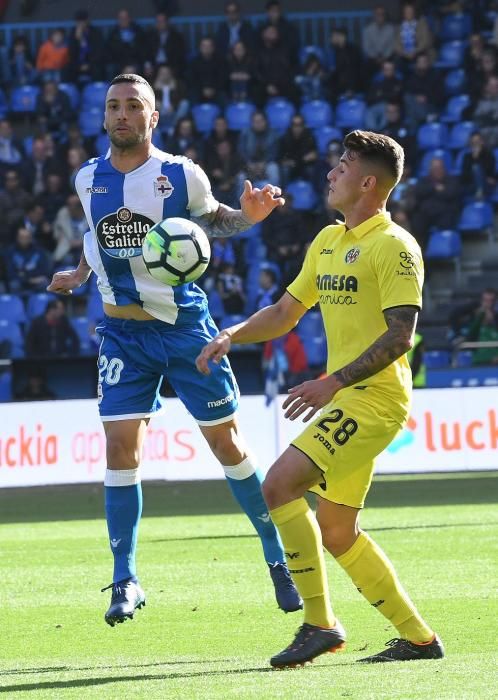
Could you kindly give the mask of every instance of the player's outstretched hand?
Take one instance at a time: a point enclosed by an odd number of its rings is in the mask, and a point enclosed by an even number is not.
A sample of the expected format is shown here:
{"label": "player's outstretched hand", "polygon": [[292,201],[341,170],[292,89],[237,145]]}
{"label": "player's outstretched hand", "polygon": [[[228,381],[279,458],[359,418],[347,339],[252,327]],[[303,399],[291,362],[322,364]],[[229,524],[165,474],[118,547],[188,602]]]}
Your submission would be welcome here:
{"label": "player's outstretched hand", "polygon": [[224,356],[229,352],[231,345],[231,338],[225,334],[221,333],[206,345],[196,359],[196,366],[199,372],[205,375],[210,375],[209,361],[219,364]]}
{"label": "player's outstretched hand", "polygon": [[255,223],[264,220],[276,207],[285,205],[285,200],[281,195],[282,193],[279,187],[268,184],[261,189],[257,188],[253,188],[250,180],[245,180],[244,185],[244,190],[240,198],[241,208],[242,212],[247,219]]}
{"label": "player's outstretched hand", "polygon": [[285,400],[282,407],[286,410],[285,417],[294,420],[300,417],[304,412],[308,411],[302,422],[307,422],[324,406],[329,403],[335,394],[341,387],[335,383],[333,375],[319,379],[307,381],[288,390],[289,395]]}
{"label": "player's outstretched hand", "polygon": [[54,274],[51,282],[47,287],[47,292],[54,292],[60,294],[68,295],[72,293],[72,290],[80,286],[87,280],[82,279],[80,273],[76,270],[69,270],[65,271],[59,271]]}

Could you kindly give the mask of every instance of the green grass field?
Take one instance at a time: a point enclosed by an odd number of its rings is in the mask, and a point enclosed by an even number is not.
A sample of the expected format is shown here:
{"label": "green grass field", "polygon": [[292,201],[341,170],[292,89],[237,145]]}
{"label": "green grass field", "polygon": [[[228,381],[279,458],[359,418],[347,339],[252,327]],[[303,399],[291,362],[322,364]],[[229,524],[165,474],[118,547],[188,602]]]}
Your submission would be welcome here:
{"label": "green grass field", "polygon": [[314,699],[488,699],[498,697],[496,666],[496,596],[498,513],[496,509],[496,476],[485,474],[472,476],[376,479],[362,523],[389,554],[422,613],[441,634],[448,656],[441,662],[421,662],[363,667],[354,663],[357,658],[378,651],[395,633],[383,618],[363,600],[341,569],[328,557],[331,595],[337,612],[350,636],[345,652],[321,657],[305,668],[278,672],[269,669],[268,657],[288,644],[301,621],[301,614],[285,615],[278,611],[258,541],[245,517],[238,512],[223,482],[184,484],[145,484],[139,560],[140,579],[148,595],[147,605],[132,621],[111,629],[102,620],[110,595],[98,590],[110,582],[111,560],[101,508],[102,488],[95,486],[0,491],[0,539],[1,591],[0,694],[7,698],[185,699],[246,698],[261,700],[310,698]]}

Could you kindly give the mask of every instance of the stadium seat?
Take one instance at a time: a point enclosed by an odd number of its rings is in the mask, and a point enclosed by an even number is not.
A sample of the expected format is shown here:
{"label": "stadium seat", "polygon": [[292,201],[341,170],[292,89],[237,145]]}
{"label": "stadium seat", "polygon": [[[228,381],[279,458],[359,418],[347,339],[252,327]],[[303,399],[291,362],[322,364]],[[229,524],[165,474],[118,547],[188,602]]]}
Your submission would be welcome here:
{"label": "stadium seat", "polygon": [[105,156],[110,146],[110,141],[107,133],[105,132],[98,135],[95,141],[96,152],[98,156]]}
{"label": "stadium seat", "polygon": [[445,93],[448,95],[458,95],[464,93],[466,86],[466,71],[462,68],[458,68],[450,71],[445,75],[444,81]]}
{"label": "stadium seat", "polygon": [[435,260],[452,262],[454,266],[455,276],[455,283],[459,286],[461,278],[461,260],[462,244],[460,235],[457,231],[451,230],[436,230],[431,233],[427,247],[424,256],[425,260]]}
{"label": "stadium seat", "polygon": [[220,109],[218,105],[209,103],[202,103],[193,106],[192,110],[192,114],[197,131],[204,135],[208,135],[212,131],[215,119],[220,115]]}
{"label": "stadium seat", "polygon": [[364,127],[364,122],[366,106],[365,101],[355,98],[343,100],[338,102],[336,110],[336,118],[335,122],[337,127],[344,129],[360,129]]}
{"label": "stadium seat", "polygon": [[448,130],[446,125],[438,122],[433,122],[431,123],[423,124],[418,128],[417,135],[417,147],[422,150],[443,148],[446,146],[448,137]]}
{"label": "stadium seat", "polygon": [[449,351],[445,350],[430,350],[423,353],[423,361],[427,369],[437,369],[449,367],[451,363],[451,355]]}
{"label": "stadium seat", "polygon": [[10,294],[2,294],[0,297],[0,319],[7,320],[17,323],[24,323],[26,320],[26,315],[24,305],[20,297]]}
{"label": "stadium seat", "polygon": [[439,37],[442,42],[446,42],[466,39],[472,31],[472,20],[470,15],[466,13],[449,13],[443,18],[439,32]]}
{"label": "stadium seat", "polygon": [[0,319],[0,342],[5,341],[9,341],[11,345],[10,353],[10,357],[15,358],[20,358],[24,356],[24,341],[20,326],[18,323],[8,320]]}
{"label": "stadium seat", "polygon": [[333,114],[330,104],[324,100],[312,100],[303,104],[300,109],[300,112],[308,128],[315,129],[332,124]]}
{"label": "stadium seat", "polygon": [[0,373],[0,402],[9,402],[12,398],[12,376],[11,371],[7,370]]}
{"label": "stadium seat", "polygon": [[312,338],[316,337],[320,337],[324,335],[324,329],[322,317],[320,312],[313,311],[309,311],[299,321],[297,328],[297,332],[301,339],[305,343]]}
{"label": "stadium seat", "polygon": [[254,236],[250,238],[247,238],[244,245],[244,260],[248,265],[265,261],[267,253],[267,248],[260,236]]}
{"label": "stadium seat", "polygon": [[88,83],[83,89],[81,99],[81,106],[84,111],[87,111],[93,108],[98,108],[102,113],[105,106],[105,98],[109,87],[108,83],[100,81]]}
{"label": "stadium seat", "polygon": [[476,130],[476,127],[474,123],[470,121],[466,121],[464,122],[459,122],[453,125],[450,132],[448,146],[451,149],[457,149],[459,150],[468,148],[470,137]]}
{"label": "stadium seat", "polygon": [[440,148],[432,150],[426,151],[421,158],[417,173],[419,177],[425,177],[428,175],[431,163],[435,159],[443,159],[448,174],[453,172],[453,160],[450,152]]}
{"label": "stadium seat", "polygon": [[289,183],[288,184],[285,189],[293,196],[293,208],[300,211],[309,211],[313,209],[317,201],[317,196],[312,184],[305,180],[296,180]]}
{"label": "stadium seat", "polygon": [[6,96],[3,90],[1,88],[0,91],[0,119],[2,119],[6,117],[8,110],[8,104]]}
{"label": "stadium seat", "polygon": [[223,302],[221,297],[217,290],[213,289],[207,296],[210,314],[218,323],[225,315],[225,312]]}
{"label": "stadium seat", "polygon": [[283,133],[288,128],[295,113],[295,107],[289,100],[282,98],[275,98],[268,101],[265,107],[265,113],[270,127],[281,133]]}
{"label": "stadium seat", "polygon": [[316,45],[309,45],[301,47],[299,54],[299,60],[301,65],[304,65],[310,55],[315,55],[323,66],[327,65],[326,64],[326,58],[324,50],[320,47]]}
{"label": "stadium seat", "polygon": [[434,65],[435,68],[445,68],[449,69],[461,67],[463,62],[465,47],[465,43],[460,40],[454,40],[442,44],[440,48],[438,58]]}
{"label": "stadium seat", "polygon": [[463,111],[470,105],[470,96],[461,94],[463,95],[455,95],[450,98],[447,103],[444,111],[440,118],[441,122],[452,123],[461,121]]}
{"label": "stadium seat", "polygon": [[86,311],[87,317],[95,323],[99,322],[103,319],[104,315],[102,301],[100,294],[96,290],[96,292],[90,294],[88,298]]}
{"label": "stadium seat", "polygon": [[225,111],[225,117],[227,121],[229,129],[237,131],[250,128],[252,115],[257,107],[253,103],[243,102],[238,102],[228,105]]}
{"label": "stadium seat", "polygon": [[454,161],[452,170],[452,174],[456,176],[460,176],[462,172],[464,158],[469,149],[465,148],[457,152]]}
{"label": "stadium seat", "polygon": [[30,320],[44,313],[48,302],[52,300],[57,298],[57,296],[53,294],[41,292],[33,294],[28,298],[26,312],[27,318]]}
{"label": "stadium seat", "polygon": [[326,364],[328,355],[327,350],[327,341],[324,335],[307,339],[303,344],[308,361],[309,367],[320,367]]}
{"label": "stadium seat", "polygon": [[456,366],[461,368],[462,367],[467,367],[472,366],[473,354],[472,350],[461,350],[456,353]]}
{"label": "stadium seat", "polygon": [[24,85],[26,86],[17,87],[12,90],[10,98],[10,110],[15,113],[33,113],[36,108],[36,102],[40,89],[38,86],[30,85]]}
{"label": "stadium seat", "polygon": [[317,128],[314,132],[315,140],[317,144],[320,155],[325,155],[327,151],[327,146],[331,140],[336,140],[342,143],[343,135],[342,130],[332,126],[327,125]]}
{"label": "stadium seat", "polygon": [[59,83],[59,89],[63,92],[69,97],[72,109],[77,110],[80,104],[80,92],[77,86],[73,83]]}
{"label": "stadium seat", "polygon": [[464,232],[468,231],[485,232],[493,226],[493,209],[490,203],[483,201],[473,201],[465,205],[462,211],[458,225],[458,229]]}
{"label": "stadium seat", "polygon": [[94,107],[92,109],[81,111],[79,117],[79,126],[84,137],[91,137],[99,135],[103,129],[103,109]]}
{"label": "stadium seat", "polygon": [[90,334],[90,326],[91,322],[89,318],[85,317],[76,317],[71,319],[71,324],[78,336],[80,343],[80,355],[94,354]]}

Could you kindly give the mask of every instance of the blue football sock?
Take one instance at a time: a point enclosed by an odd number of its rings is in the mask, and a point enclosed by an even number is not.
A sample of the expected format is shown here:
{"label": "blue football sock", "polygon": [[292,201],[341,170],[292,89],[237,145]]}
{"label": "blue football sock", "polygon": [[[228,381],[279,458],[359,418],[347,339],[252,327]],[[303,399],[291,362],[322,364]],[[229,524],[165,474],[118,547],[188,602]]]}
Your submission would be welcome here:
{"label": "blue football sock", "polygon": [[237,479],[230,477],[227,473],[235,469],[228,467],[225,471],[228,484],[235,498],[252,523],[260,538],[266,560],[269,564],[284,563],[285,559],[284,549],[277,530],[270,517],[267,506],[262,495],[261,488],[263,478],[259,468],[247,478]]}
{"label": "blue football sock", "polygon": [[138,526],[142,510],[142,494],[141,483],[125,486],[105,486],[105,506],[110,544],[114,559],[114,566],[113,583],[129,578],[136,578],[136,563],[135,559],[138,531]]}

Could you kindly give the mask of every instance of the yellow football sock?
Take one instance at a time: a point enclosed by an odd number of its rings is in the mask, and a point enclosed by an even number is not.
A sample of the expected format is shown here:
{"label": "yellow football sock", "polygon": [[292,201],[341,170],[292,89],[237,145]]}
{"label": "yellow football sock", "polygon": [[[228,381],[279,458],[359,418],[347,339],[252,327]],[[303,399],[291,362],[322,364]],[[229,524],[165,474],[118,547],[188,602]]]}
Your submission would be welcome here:
{"label": "yellow football sock", "polygon": [[416,643],[427,643],[433,639],[434,633],[426,624],[419,614],[410,598],[401,585],[392,564],[380,547],[366,534],[366,533],[361,532],[357,540],[347,552],[336,558],[338,563],[344,568],[362,595],[388,619],[398,631],[401,637]]}
{"label": "yellow football sock", "polygon": [[288,567],[297,588],[304,602],[304,621],[310,624],[326,628],[333,628],[336,622],[329,599],[328,586],[321,535],[319,527],[315,517],[304,498],[300,498],[270,511],[272,519],[279,531],[286,551]]}

